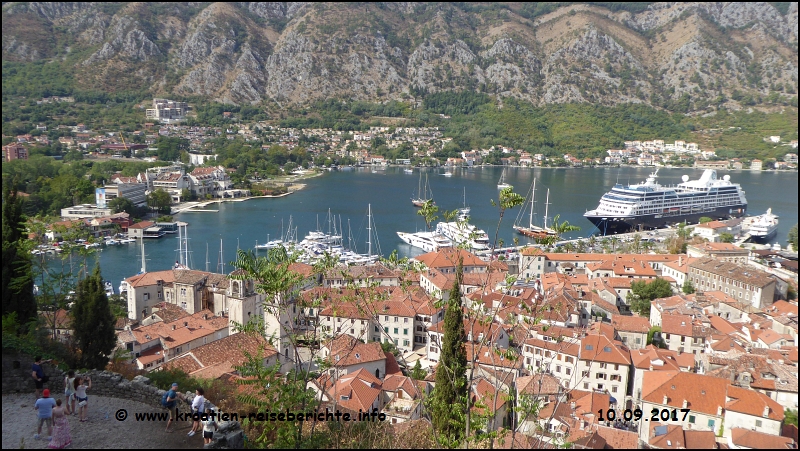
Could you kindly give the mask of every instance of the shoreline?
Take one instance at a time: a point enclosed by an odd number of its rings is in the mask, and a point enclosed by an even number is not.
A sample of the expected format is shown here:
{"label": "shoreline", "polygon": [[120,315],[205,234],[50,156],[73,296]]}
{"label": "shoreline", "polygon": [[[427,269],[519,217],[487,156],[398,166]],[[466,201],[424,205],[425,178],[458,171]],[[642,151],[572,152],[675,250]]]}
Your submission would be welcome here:
{"label": "shoreline", "polygon": [[298,176],[293,180],[278,181],[277,183],[290,183],[287,193],[275,195],[250,196],[237,198],[220,198],[202,201],[190,202],[176,206],[174,210],[169,214],[174,215],[187,212],[218,212],[219,210],[206,209],[208,206],[214,204],[220,204],[224,202],[243,202],[254,199],[273,198],[282,198],[301,190],[307,187],[307,183],[296,183],[296,182],[319,176],[323,172],[315,172],[308,174],[303,174]]}

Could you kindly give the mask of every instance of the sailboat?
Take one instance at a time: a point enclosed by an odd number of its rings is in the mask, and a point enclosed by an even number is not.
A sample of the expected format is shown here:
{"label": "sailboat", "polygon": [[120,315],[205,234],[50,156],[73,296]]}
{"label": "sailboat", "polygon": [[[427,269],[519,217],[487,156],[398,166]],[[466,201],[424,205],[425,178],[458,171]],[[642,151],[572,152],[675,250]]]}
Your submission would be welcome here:
{"label": "sailboat", "polygon": [[420,171],[420,178],[417,193],[417,197],[411,199],[412,203],[415,207],[422,207],[427,201],[432,199],[432,192],[428,183],[428,176],[426,173],[425,179],[425,183],[424,192],[421,184],[422,174]]}
{"label": "sailboat", "polygon": [[[528,226],[526,227],[519,225],[519,215],[512,229],[525,236],[537,239],[541,239],[550,236],[557,236],[556,232],[552,229],[547,227],[547,221],[549,205],[549,189],[548,187],[545,208],[545,213],[543,227],[535,226],[533,222],[534,201],[536,185],[536,179],[534,179],[531,189],[529,193],[530,197],[530,206]],[[520,217],[524,211],[524,208],[520,213]]]}
{"label": "sailboat", "polygon": [[504,168],[502,172],[497,186],[498,188],[499,189],[512,188],[512,185],[509,184],[505,181],[506,171]]}

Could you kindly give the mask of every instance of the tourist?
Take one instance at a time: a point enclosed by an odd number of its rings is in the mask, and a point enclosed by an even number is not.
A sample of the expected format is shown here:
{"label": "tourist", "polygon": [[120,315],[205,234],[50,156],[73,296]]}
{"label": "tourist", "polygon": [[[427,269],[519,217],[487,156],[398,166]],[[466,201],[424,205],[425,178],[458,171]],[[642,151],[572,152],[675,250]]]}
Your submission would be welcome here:
{"label": "tourist", "polygon": [[48,377],[44,373],[44,371],[41,365],[46,362],[50,362],[52,359],[45,360],[43,361],[41,356],[36,356],[35,359],[34,364],[32,364],[32,377],[35,383],[36,391],[35,395],[37,400],[40,398],[41,394],[44,384],[48,382]]}
{"label": "tourist", "polygon": [[91,388],[91,379],[88,377],[84,378],[79,376],[75,378],[74,384],[75,390],[75,396],[77,403],[79,414],[79,421],[84,422],[88,421],[88,397],[85,391]]}
{"label": "tourist", "polygon": [[201,431],[200,415],[204,413],[205,401],[203,388],[199,387],[196,390],[196,395],[193,401],[191,406],[193,418],[193,423],[191,429],[187,435],[192,436]]}
{"label": "tourist", "polygon": [[171,385],[171,389],[167,393],[166,406],[169,411],[169,417],[165,433],[170,433],[174,431],[169,427],[175,419],[177,412],[177,398],[183,398],[183,395],[178,392],[178,383],[176,382]]}
{"label": "tourist", "polygon": [[215,420],[213,415],[209,415],[203,422],[203,430],[204,444],[208,444],[211,443],[214,433],[218,428],[218,426]]}
{"label": "tourist", "polygon": [[75,378],[75,372],[72,370],[70,370],[65,377],[64,383],[65,389],[65,413],[68,415],[76,415],[77,413],[75,403],[76,405],[75,396],[74,398],[75,390],[74,382]]}
{"label": "tourist", "polygon": [[58,449],[64,448],[71,443],[71,439],[68,420],[65,407],[62,407],[62,400],[59,398],[56,402],[56,407],[52,409],[53,431],[52,437],[48,446],[49,448]]}
{"label": "tourist", "polygon": [[37,432],[34,436],[34,439],[39,439],[42,429],[43,424],[47,423],[47,429],[48,435],[47,440],[50,440],[52,433],[52,422],[53,408],[56,407],[56,401],[50,398],[50,389],[44,389],[42,393],[42,397],[35,402],[34,409],[38,411],[37,418],[38,416],[38,425]]}

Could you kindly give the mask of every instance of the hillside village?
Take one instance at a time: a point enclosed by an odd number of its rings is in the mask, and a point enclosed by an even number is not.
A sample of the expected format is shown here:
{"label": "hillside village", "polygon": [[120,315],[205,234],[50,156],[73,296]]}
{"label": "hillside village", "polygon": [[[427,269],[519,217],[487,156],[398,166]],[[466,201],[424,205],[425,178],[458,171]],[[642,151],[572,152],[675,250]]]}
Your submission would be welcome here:
{"label": "hillside village", "polygon": [[[423,399],[431,393],[441,351],[444,304],[452,289],[458,260],[463,266],[463,281],[460,287],[472,394],[491,431],[516,430],[515,442],[530,446],[549,446],[569,443],[595,449],[647,447],[673,449],[667,442],[712,449],[730,447],[789,449],[797,446],[783,412],[798,409],[798,305],[788,299],[789,285],[797,286],[796,266],[792,278],[759,265],[749,251],[727,243],[691,245],[687,254],[589,254],[549,253],[533,247],[521,251],[516,262],[486,261],[465,250],[449,248],[415,257],[416,271],[382,264],[367,266],[342,266],[317,274],[309,264],[293,263],[290,269],[303,277],[288,296],[267,300],[242,273],[220,274],[181,268],[143,273],[126,279],[129,318],[117,323],[118,346],[131,352],[133,365],[142,370],[179,369],[195,377],[234,379],[247,354],[262,351],[264,365],[279,365],[282,372],[301,367],[320,373],[308,386],[324,405],[350,411],[380,409],[394,426],[421,419]],[[648,315],[632,314],[629,302],[632,282],[668,280],[674,294],[653,301]],[[245,324],[256,318],[263,319],[270,342],[236,333],[235,324]],[[523,399],[539,401],[540,411],[524,413]],[[638,422],[622,413],[639,408],[645,414]],[[660,417],[660,412],[689,409],[688,415]],[[425,377],[414,379],[410,371],[419,363]],[[698,290],[688,295],[681,290],[687,280]],[[67,339],[70,326],[65,318],[59,332]],[[618,415],[597,414],[614,409]]]}

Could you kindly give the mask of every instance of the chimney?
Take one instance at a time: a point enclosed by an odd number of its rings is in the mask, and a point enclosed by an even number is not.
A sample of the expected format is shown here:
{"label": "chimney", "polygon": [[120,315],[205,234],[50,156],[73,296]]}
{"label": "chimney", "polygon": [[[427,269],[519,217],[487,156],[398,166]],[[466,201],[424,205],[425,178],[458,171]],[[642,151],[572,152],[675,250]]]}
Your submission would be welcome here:
{"label": "chimney", "polygon": [[764,408],[763,413],[763,417],[767,418],[769,415],[769,413],[770,409],[768,405],[765,405]]}
{"label": "chimney", "polygon": [[188,322],[185,321],[183,324],[184,324],[184,327],[188,327]]}
{"label": "chimney", "polygon": [[667,405],[668,403],[668,399],[667,395],[664,395],[663,399],[663,403],[661,404]]}
{"label": "chimney", "polygon": [[208,319],[208,315],[206,314],[204,314],[203,317],[204,320],[207,320]]}
{"label": "chimney", "polygon": [[173,330],[177,329],[176,328],[176,325],[173,324],[171,328]]}
{"label": "chimney", "polygon": [[682,408],[685,409],[688,407],[688,400],[684,399],[682,404]]}
{"label": "chimney", "polygon": [[570,403],[570,408],[573,410],[575,410],[576,406],[576,404],[574,401]]}
{"label": "chimney", "polygon": [[722,406],[718,406],[717,411],[717,416],[722,416],[722,410],[723,410]]}
{"label": "chimney", "polygon": [[649,371],[653,371],[653,367],[654,368],[652,364],[652,362],[649,366]]}
{"label": "chimney", "polygon": [[683,260],[682,261],[682,256],[679,256],[679,258],[678,265],[681,266],[682,266]]}

